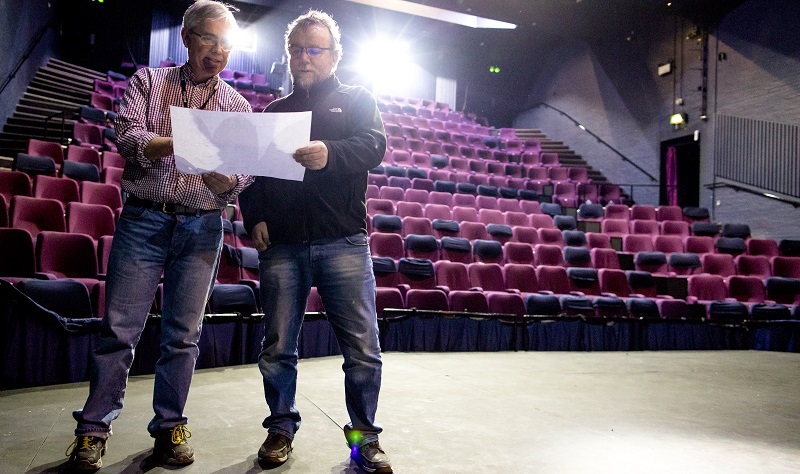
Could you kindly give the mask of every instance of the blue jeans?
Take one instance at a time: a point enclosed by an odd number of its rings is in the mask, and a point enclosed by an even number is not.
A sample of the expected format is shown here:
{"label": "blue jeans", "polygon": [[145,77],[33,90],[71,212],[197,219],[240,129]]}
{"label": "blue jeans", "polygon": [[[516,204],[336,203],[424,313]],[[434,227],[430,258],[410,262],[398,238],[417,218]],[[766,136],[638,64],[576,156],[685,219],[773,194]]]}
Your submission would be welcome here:
{"label": "blue jeans", "polygon": [[377,440],[382,428],[375,423],[382,368],[375,303],[376,289],[366,234],[357,234],[345,238],[327,239],[300,244],[273,244],[260,253],[260,293],[265,314],[265,335],[259,361],[259,367],[263,376],[265,397],[271,413],[262,424],[270,432],[280,433],[292,439],[302,420],[295,403],[298,351],[298,339],[304,317],[306,301],[312,286],[317,287],[328,318],[344,356],[345,399],[350,419],[349,428],[359,431],[363,437],[359,444]]}
{"label": "blue jeans", "polygon": [[106,438],[111,434],[111,424],[120,414],[134,352],[143,330],[162,274],[164,278],[160,354],[155,370],[153,405],[155,416],[147,427],[150,434],[188,422],[183,412],[197,357],[204,309],[215,277],[222,240],[221,213],[211,213],[200,216],[177,216],[126,204],[121,214],[114,236],[109,262],[106,289],[106,314],[103,320],[96,348],[92,355],[90,393],[83,409],[72,413],[77,422],[76,436],[96,436]]}

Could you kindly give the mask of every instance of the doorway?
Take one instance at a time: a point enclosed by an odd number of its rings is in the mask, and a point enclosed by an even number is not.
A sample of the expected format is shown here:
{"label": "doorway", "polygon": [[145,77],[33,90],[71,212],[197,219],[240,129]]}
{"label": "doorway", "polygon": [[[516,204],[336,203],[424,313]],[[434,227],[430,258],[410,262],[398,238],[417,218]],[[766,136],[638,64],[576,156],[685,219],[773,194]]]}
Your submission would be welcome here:
{"label": "doorway", "polygon": [[693,134],[681,137],[661,142],[660,157],[660,192],[659,201],[661,205],[677,205],[681,207],[699,207],[700,189],[700,147],[699,142],[695,140]]}

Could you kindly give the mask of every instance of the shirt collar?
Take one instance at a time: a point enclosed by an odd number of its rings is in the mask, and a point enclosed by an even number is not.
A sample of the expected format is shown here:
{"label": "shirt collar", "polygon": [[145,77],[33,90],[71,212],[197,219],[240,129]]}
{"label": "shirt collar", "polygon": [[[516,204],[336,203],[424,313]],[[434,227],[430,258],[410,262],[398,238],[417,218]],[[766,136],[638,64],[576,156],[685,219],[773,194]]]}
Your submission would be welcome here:
{"label": "shirt collar", "polygon": [[203,88],[214,87],[220,79],[218,74],[210,78],[206,82],[202,83],[196,82],[194,74],[188,62],[186,62],[181,68],[182,72],[188,80],[192,85]]}

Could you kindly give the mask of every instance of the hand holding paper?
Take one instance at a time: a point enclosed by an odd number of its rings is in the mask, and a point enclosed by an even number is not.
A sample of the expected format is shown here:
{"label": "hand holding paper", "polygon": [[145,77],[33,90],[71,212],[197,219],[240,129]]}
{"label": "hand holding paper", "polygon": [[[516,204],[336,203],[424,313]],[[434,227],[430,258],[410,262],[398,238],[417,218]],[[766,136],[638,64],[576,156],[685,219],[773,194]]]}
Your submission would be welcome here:
{"label": "hand holding paper", "polygon": [[201,174],[213,171],[224,175],[245,174],[256,176],[266,176],[299,181],[303,179],[305,168],[293,158],[294,151],[310,143],[311,112],[274,113],[262,114],[197,110],[171,106],[171,114],[175,162],[179,172]]}

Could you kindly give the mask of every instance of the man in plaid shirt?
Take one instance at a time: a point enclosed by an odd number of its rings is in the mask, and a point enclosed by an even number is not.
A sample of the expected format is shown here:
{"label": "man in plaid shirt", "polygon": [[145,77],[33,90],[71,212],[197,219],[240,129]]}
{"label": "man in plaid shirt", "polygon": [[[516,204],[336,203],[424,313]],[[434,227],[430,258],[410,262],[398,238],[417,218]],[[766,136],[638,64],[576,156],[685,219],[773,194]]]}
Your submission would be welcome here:
{"label": "man in plaid shirt", "polygon": [[184,465],[194,461],[193,450],[186,440],[191,436],[183,412],[197,356],[204,309],[213,284],[222,243],[221,210],[253,180],[243,175],[226,176],[216,173],[189,175],[177,171],[174,160],[169,106],[178,106],[220,111],[251,112],[250,104],[218,76],[227,64],[231,48],[230,35],[238,26],[227,5],[209,0],[199,0],[187,9],[183,18],[182,39],[188,50],[188,61],[180,67],[139,70],[130,80],[116,123],[118,149],[127,160],[122,179],[122,189],[128,193],[113,240],[106,286],[106,312],[93,358],[89,396],[83,409],[73,412],[77,421],[76,438],[67,466],[72,471],[94,471],[100,468],[113,421],[121,412],[129,370],[155,294],[163,273],[163,299],[161,325],[161,354],[155,369],[153,406],[155,414],[148,427],[154,442],[154,458],[165,464]]}

